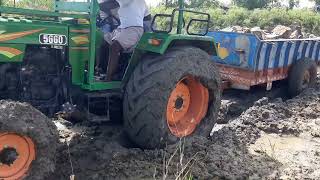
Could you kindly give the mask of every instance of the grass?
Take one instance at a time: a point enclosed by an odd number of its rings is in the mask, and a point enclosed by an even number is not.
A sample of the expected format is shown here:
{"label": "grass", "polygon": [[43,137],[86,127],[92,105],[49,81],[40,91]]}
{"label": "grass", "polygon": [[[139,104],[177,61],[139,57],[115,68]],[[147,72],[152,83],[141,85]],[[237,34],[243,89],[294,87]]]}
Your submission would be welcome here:
{"label": "grass", "polygon": [[268,137],[268,144],[263,144],[264,146],[268,146],[264,148],[264,147],[261,146],[263,145],[260,145],[258,150],[256,150],[256,152],[264,155],[271,158],[273,161],[277,161],[276,152],[276,144],[271,142],[271,141]]}
{"label": "grass", "polygon": [[173,178],[176,180],[193,180],[194,178],[192,174],[192,169],[194,165],[197,161],[197,157],[198,153],[195,153],[192,157],[188,159],[185,155],[185,139],[180,139],[180,140],[176,147],[174,152],[170,155],[164,154],[163,161],[162,176],[162,180],[172,179],[172,177],[168,178],[172,173],[174,176]]}

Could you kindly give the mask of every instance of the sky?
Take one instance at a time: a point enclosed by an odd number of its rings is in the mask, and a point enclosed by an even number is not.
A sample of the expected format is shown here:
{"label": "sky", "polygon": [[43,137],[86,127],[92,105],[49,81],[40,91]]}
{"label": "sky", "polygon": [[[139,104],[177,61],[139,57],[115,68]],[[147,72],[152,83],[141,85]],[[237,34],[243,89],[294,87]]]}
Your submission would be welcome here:
{"label": "sky", "polygon": [[[314,4],[308,0],[300,0],[300,8],[309,7],[313,7]],[[146,0],[146,2],[147,2],[149,6],[155,6],[161,1],[159,0]],[[221,3],[226,4],[226,5],[231,3],[232,0],[219,0]],[[288,3],[287,2],[287,0],[285,0],[284,4]]]}

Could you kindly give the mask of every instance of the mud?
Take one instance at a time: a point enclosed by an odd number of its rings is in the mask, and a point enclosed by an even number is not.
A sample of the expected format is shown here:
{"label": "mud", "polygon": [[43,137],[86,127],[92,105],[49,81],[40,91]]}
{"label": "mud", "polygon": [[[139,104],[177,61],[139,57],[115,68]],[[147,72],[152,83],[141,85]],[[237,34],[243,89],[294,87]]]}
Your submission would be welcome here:
{"label": "mud", "polygon": [[[10,101],[6,101],[0,100],[0,133],[17,133],[20,135],[25,136],[31,139],[36,146],[36,153],[35,155],[36,159],[32,163],[32,165],[25,177],[26,180],[41,180],[52,174],[55,170],[55,163],[57,151],[58,141],[58,133],[56,132],[56,128],[53,122],[39,111],[34,108],[30,105],[26,103],[22,103]],[[6,145],[0,148],[2,152],[2,150],[7,148],[16,149],[17,153],[18,153],[13,162],[17,161],[18,162],[22,163],[25,161],[24,159],[28,158],[26,148],[29,144],[22,143],[25,141],[20,140],[18,145]],[[9,166],[9,164],[3,163],[3,159],[1,157],[1,166],[5,165],[0,170],[6,169],[5,166]],[[8,179],[15,179],[14,176]],[[1,176],[0,179],[4,179]]]}
{"label": "mud", "polygon": [[[240,91],[229,91],[225,93],[219,117],[219,123],[213,129],[212,136],[208,138],[195,137],[187,142],[183,140],[176,145],[169,146],[164,150],[141,150],[128,141],[120,125],[90,125],[84,124],[73,125],[61,119],[55,121],[60,133],[61,144],[56,173],[52,177],[52,179],[67,179],[73,172],[77,179],[95,180],[106,179],[175,179],[179,176],[183,179],[320,179],[320,82],[318,82],[317,87],[306,91],[298,97],[286,100],[285,88],[276,88],[271,92],[266,93],[261,87],[248,92]],[[71,157],[72,167],[70,163]]]}

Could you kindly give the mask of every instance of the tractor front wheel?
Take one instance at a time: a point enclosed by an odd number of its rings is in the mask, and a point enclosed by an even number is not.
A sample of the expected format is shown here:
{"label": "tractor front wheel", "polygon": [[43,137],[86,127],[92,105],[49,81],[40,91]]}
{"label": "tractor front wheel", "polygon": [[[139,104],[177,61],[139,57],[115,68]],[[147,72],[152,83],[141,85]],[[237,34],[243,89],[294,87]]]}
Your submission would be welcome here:
{"label": "tractor front wheel", "polygon": [[0,101],[0,179],[3,180],[28,179],[33,180],[39,180],[46,179],[54,171],[55,167],[56,151],[58,143],[58,134],[55,125],[43,114],[29,105],[22,103],[4,101]]}
{"label": "tractor front wheel", "polygon": [[125,129],[132,141],[141,147],[146,148],[162,148],[166,145],[177,142],[180,138],[189,137],[194,135],[209,136],[212,129],[216,121],[217,115],[220,105],[221,92],[220,83],[220,77],[217,69],[207,53],[200,49],[192,47],[179,47],[170,49],[164,56],[148,56],[140,62],[131,77],[127,85],[124,98],[124,117]]}

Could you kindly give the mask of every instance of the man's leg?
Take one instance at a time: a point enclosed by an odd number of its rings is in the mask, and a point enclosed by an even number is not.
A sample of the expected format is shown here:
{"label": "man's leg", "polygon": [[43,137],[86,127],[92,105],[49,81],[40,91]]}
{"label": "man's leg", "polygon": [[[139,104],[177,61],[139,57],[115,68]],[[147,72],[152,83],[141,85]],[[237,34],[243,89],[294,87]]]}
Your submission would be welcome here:
{"label": "man's leg", "polygon": [[104,59],[109,58],[109,48],[110,46],[107,41],[103,41],[101,44],[99,52],[99,56],[97,65],[97,69],[99,69],[101,74],[102,73],[103,73],[107,71],[107,61]]}
{"label": "man's leg", "polygon": [[109,51],[110,45],[112,42],[112,38],[113,34],[105,31],[103,40],[99,48],[99,51],[97,51],[96,55],[100,57],[96,58],[98,59],[96,62],[96,66],[95,68],[98,73],[96,74],[104,74],[107,70],[108,61],[109,55]]}
{"label": "man's leg", "polygon": [[113,77],[113,76],[118,69],[119,64],[120,52],[125,51],[127,51],[135,47],[135,46],[141,37],[143,33],[143,28],[141,27],[129,27],[131,28],[122,29],[118,29],[114,31],[113,36],[113,40],[110,47],[109,56],[109,60],[107,72],[107,81],[111,81]]}
{"label": "man's leg", "polygon": [[114,41],[113,41],[109,49],[109,55],[107,71],[107,81],[112,81],[113,76],[117,70],[119,65],[119,62],[120,54],[123,49],[119,42],[116,40]]}

